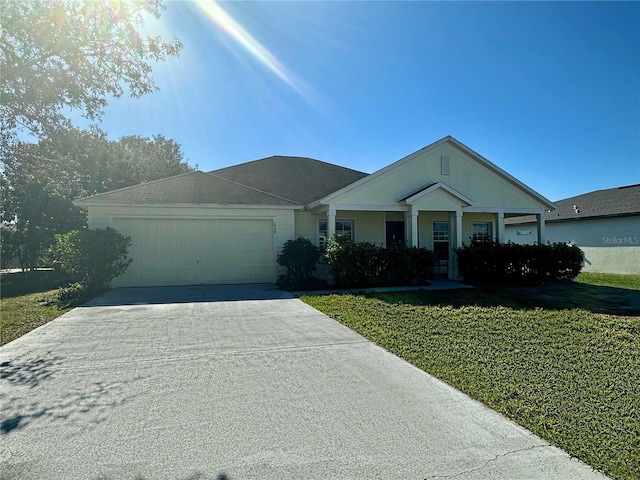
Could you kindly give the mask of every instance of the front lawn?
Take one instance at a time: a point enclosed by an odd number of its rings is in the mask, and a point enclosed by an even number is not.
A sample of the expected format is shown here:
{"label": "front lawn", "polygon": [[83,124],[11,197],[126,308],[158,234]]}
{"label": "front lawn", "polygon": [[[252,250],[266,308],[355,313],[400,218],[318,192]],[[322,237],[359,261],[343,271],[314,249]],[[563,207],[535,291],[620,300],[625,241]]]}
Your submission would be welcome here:
{"label": "front lawn", "polygon": [[608,274],[604,273],[582,272],[576,279],[577,282],[587,284],[613,287],[637,290],[640,290],[640,275],[630,275]]}
{"label": "front lawn", "polygon": [[56,303],[51,301],[52,297],[56,294],[57,290],[44,291],[46,292],[28,294],[7,298],[3,298],[0,302],[0,345],[3,345],[56,318],[73,308],[69,306],[63,307],[59,307]]}
{"label": "front lawn", "polygon": [[89,299],[88,297],[79,297],[69,305],[59,305],[56,301],[62,286],[68,284],[69,278],[63,274],[52,271],[34,271],[26,274],[20,273],[2,274],[0,288],[0,345],[3,345],[56,318],[65,313],[75,306]]}
{"label": "front lawn", "polygon": [[452,291],[386,293],[356,295],[304,296],[303,300],[383,347],[500,412],[600,471],[619,479],[640,479],[640,321],[638,303],[640,292],[568,282],[532,287],[502,287]]}

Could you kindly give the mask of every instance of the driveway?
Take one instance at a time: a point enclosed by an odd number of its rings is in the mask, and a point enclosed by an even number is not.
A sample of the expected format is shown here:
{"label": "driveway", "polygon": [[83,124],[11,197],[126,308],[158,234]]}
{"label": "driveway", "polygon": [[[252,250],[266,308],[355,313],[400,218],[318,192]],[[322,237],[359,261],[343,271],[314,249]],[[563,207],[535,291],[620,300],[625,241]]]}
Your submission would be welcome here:
{"label": "driveway", "polygon": [[132,479],[220,480],[253,479],[424,479],[431,478],[482,479],[597,479],[606,478],[489,409],[380,348],[288,294],[267,286],[187,287],[114,290],[1,348],[0,479]]}

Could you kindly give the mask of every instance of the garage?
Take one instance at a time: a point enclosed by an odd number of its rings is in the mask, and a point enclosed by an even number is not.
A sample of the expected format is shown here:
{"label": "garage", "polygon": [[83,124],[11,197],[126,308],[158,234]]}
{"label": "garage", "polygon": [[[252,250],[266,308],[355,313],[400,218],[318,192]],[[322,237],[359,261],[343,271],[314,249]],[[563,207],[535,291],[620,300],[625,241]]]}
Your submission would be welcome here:
{"label": "garage", "polygon": [[186,218],[149,218],[113,217],[111,225],[121,233],[131,237],[132,243],[129,249],[129,256],[134,259],[125,273],[114,280],[114,287],[156,286],[216,284],[271,283],[275,282],[274,219]]}

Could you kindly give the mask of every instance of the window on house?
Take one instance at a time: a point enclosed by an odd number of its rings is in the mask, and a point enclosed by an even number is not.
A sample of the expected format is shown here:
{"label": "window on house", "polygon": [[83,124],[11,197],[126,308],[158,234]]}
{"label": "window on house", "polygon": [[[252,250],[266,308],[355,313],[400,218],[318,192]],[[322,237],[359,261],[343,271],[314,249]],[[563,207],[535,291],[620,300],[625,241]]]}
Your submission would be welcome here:
{"label": "window on house", "polygon": [[[337,236],[344,236],[348,238],[352,241],[354,240],[353,220],[336,220],[335,225],[336,223],[335,234]],[[325,250],[328,235],[327,220],[318,220],[318,230],[319,246],[321,250]]]}
{"label": "window on house", "polygon": [[447,265],[449,258],[449,230],[450,232],[449,222],[433,222],[433,251],[435,255],[437,265]]}
{"label": "window on house", "polygon": [[492,222],[472,222],[472,241],[477,242],[487,242],[492,240]]}

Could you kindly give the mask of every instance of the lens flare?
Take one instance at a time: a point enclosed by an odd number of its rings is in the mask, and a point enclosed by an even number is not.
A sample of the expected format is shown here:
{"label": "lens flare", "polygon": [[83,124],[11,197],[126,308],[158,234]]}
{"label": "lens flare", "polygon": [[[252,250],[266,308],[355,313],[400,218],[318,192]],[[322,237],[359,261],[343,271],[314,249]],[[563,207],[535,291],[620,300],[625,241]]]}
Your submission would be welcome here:
{"label": "lens flare", "polygon": [[249,53],[281,79],[295,90],[299,92],[299,89],[293,80],[291,76],[280,62],[256,39],[228,14],[222,7],[212,0],[196,0],[195,2],[198,6],[214,23],[242,46]]}

